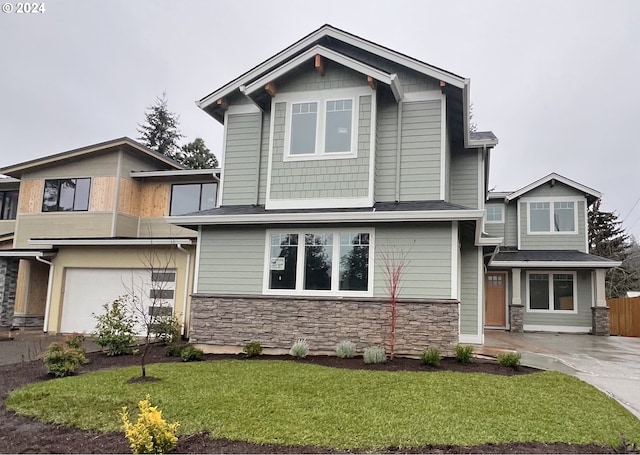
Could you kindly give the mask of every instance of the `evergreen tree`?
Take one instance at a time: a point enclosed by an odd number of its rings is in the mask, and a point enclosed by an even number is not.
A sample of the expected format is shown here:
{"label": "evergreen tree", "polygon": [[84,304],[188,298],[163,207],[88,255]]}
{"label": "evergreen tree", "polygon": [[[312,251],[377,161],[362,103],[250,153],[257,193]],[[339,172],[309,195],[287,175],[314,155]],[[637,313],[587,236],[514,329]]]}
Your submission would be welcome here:
{"label": "evergreen tree", "polygon": [[218,162],[215,156],[207,147],[201,138],[196,138],[193,142],[183,145],[179,154],[175,159],[189,169],[210,169],[218,167]]}
{"label": "evergreen tree", "polygon": [[589,252],[595,255],[622,262],[621,266],[608,270],[606,278],[606,290],[607,298],[615,298],[624,297],[628,291],[640,287],[640,270],[637,266],[637,262],[631,253],[635,251],[634,246],[629,241],[629,237],[621,226],[621,222],[615,212],[604,212],[600,210],[600,201],[596,201],[588,214],[589,244]]}
{"label": "evergreen tree", "polygon": [[176,114],[169,111],[167,104],[166,94],[162,93],[162,98],[158,98],[155,104],[149,107],[145,115],[145,124],[138,124],[138,132],[142,135],[138,139],[146,146],[170,158],[175,159],[180,152],[177,141],[183,137],[178,128],[179,124],[179,118]]}

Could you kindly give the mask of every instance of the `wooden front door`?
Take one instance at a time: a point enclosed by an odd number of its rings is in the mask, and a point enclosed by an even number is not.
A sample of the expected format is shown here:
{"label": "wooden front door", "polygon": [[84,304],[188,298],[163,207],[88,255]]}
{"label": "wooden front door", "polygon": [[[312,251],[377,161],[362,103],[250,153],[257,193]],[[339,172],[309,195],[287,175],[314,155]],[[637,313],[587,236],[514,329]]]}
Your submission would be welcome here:
{"label": "wooden front door", "polygon": [[485,276],[485,325],[492,327],[506,327],[506,272],[488,272]]}

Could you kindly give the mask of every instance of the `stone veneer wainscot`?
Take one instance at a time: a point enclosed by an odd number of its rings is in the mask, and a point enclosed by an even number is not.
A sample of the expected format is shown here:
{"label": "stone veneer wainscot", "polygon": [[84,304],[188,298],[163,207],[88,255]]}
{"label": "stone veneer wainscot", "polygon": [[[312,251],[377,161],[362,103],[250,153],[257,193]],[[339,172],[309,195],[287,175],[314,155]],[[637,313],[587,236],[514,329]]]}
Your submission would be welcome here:
{"label": "stone veneer wainscot", "polygon": [[[390,303],[386,298],[359,298],[217,295],[194,294],[192,298],[190,332],[190,343],[223,347],[237,347],[239,352],[248,341],[258,341],[266,348],[289,349],[297,338],[306,338],[313,352],[334,352],[337,343],[345,339],[356,343],[360,353],[366,347],[384,345],[389,352]],[[459,302],[455,300],[402,299],[398,302],[397,313],[395,353],[399,355],[418,355],[427,348],[434,347],[440,350],[443,355],[451,355],[458,341]]]}

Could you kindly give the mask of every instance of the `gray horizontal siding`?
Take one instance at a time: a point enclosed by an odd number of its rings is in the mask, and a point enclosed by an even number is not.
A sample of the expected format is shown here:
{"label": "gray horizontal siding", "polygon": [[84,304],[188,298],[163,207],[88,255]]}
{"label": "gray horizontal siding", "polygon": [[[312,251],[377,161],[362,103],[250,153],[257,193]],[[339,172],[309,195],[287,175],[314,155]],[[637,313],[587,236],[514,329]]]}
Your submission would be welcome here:
{"label": "gray horizontal siding", "polygon": [[451,223],[431,223],[427,225],[408,225],[403,227],[387,225],[377,227],[375,238],[376,255],[374,296],[381,297],[388,295],[385,284],[383,269],[383,263],[380,256],[380,250],[386,248],[408,252],[408,265],[402,277],[402,284],[403,290],[400,296],[408,298],[451,298]]}
{"label": "gray horizontal siding", "polygon": [[266,202],[266,194],[268,179],[269,142],[270,138],[270,125],[271,117],[270,112],[265,112],[263,115],[263,119],[261,143],[260,157],[259,188],[259,200],[258,204],[264,205]]}
{"label": "gray horizontal siding", "polygon": [[[591,271],[578,271],[577,276],[577,306],[578,310],[577,314],[537,313],[525,312],[524,319],[524,324],[537,325],[546,325],[582,327],[590,327],[592,324],[592,312],[591,308],[593,300],[591,275]],[[521,278],[522,301],[526,309],[527,293],[526,271],[522,269]]]}
{"label": "gray horizontal siding", "polygon": [[302,70],[293,71],[289,74],[279,79],[277,85],[279,93],[291,92],[312,91],[353,87],[360,87],[368,85],[366,77],[360,73],[325,59],[325,70],[324,75],[320,75],[311,65]]}
{"label": "gray horizontal siding", "polygon": [[225,146],[224,181],[222,205],[246,205],[255,203],[256,196],[255,189],[257,177],[257,168],[256,161],[258,157],[260,118],[260,114],[245,114],[229,115],[227,120]]}
{"label": "gray horizontal siding", "polygon": [[29,239],[45,237],[50,238],[68,238],[107,237],[112,236],[111,232],[113,217],[113,213],[79,212],[50,212],[38,214],[18,214],[18,228],[15,237],[15,248],[28,248],[33,246],[28,243]]}
{"label": "gray horizontal siding", "polygon": [[397,126],[397,104],[394,102],[385,102],[378,105],[377,117],[376,140],[376,159],[375,200],[379,202],[391,202],[395,200],[396,173],[397,161],[396,157],[398,129]]}
{"label": "gray horizontal siding", "polygon": [[518,242],[518,227],[517,206],[517,202],[510,204],[506,206],[505,215],[505,222],[504,231],[505,235],[503,244],[506,246],[517,246]]}
{"label": "gray horizontal siding", "polygon": [[470,245],[461,249],[460,284],[460,334],[478,335],[478,313],[479,309],[478,298],[478,256],[480,249],[474,247]]}
{"label": "gray horizontal siding", "polygon": [[527,203],[520,201],[520,237],[521,235],[520,249],[527,250],[533,249],[544,250],[550,250],[554,249],[561,250],[576,250],[586,252],[586,244],[585,219],[586,213],[584,201],[579,201],[576,205],[577,214],[578,214],[577,234],[540,234],[530,235],[527,233],[528,223],[528,210]]}
{"label": "gray horizontal siding", "polygon": [[576,189],[559,182],[555,182],[553,186],[549,183],[544,184],[530,191],[523,195],[525,197],[564,197],[569,196],[582,197],[585,195]]}
{"label": "gray horizontal siding", "polygon": [[204,228],[201,237],[198,279],[198,293],[247,294],[262,294],[262,288],[265,246],[265,230],[258,228]]}
{"label": "gray horizontal siding", "polygon": [[490,235],[494,237],[504,237],[505,229],[505,224],[503,223],[486,223],[485,221],[484,230],[485,232]]}
{"label": "gray horizontal siding", "polygon": [[450,193],[449,198],[449,202],[472,208],[478,208],[478,182],[480,170],[478,168],[478,152],[473,150],[464,150],[462,151],[453,151],[451,157]]}
{"label": "gray horizontal siding", "polygon": [[400,200],[407,201],[431,199],[435,200],[440,199],[441,149],[441,101],[427,101],[403,103],[401,131],[402,138],[401,155]]}

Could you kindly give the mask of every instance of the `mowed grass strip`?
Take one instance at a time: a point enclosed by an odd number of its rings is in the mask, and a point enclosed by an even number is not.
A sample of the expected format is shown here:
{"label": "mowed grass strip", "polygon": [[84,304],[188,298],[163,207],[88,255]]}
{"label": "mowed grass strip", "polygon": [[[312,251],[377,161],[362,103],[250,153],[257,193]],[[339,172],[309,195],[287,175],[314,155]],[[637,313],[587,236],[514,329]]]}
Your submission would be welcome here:
{"label": "mowed grass strip", "polygon": [[7,409],[45,421],[100,431],[121,431],[119,413],[124,405],[136,416],[138,401],[150,394],[153,405],[158,405],[167,421],[180,421],[180,434],[189,434],[208,431],[211,436],[267,444],[310,445],[340,449],[378,449],[388,447],[414,447],[445,444],[466,446],[487,443],[530,442],[618,445],[623,432],[630,441],[640,443],[640,421],[616,402],[593,387],[575,378],[554,371],[511,377],[464,373],[379,372],[335,369],[294,362],[245,360],[195,363],[171,363],[150,365],[146,374],[162,379],[157,382],[128,384],[127,380],[139,375],[139,368],[133,367],[85,374],[33,384],[10,393],[6,401]]}

